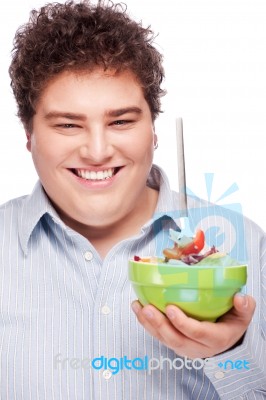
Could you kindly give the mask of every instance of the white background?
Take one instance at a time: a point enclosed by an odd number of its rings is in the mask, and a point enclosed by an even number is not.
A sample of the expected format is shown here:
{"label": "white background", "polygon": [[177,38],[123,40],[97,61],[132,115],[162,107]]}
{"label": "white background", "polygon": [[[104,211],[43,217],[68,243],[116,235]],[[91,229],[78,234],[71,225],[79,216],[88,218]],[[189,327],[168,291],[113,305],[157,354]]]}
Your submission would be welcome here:
{"label": "white background", "polygon": [[[164,112],[156,123],[156,130],[159,137],[159,146],[154,160],[166,170],[173,188],[177,189],[177,167],[175,145],[175,117],[183,117],[186,161],[187,185],[199,196],[207,198],[203,174],[211,172],[215,174],[211,200],[216,201],[233,183],[237,183],[239,190],[218,203],[240,202],[244,213],[266,230],[266,220],[265,204],[266,196],[265,172],[266,104],[266,0],[261,0],[127,0],[128,10],[135,19],[143,21],[144,25],[149,24],[158,35],[156,42],[164,57],[166,80],[164,86],[168,92],[163,101]],[[27,21],[29,12],[33,8],[45,4],[42,0],[10,0],[0,4],[1,23],[0,103],[0,162],[1,180],[0,203],[17,196],[29,193],[37,178],[30,156],[25,147],[25,137],[22,127],[16,117],[16,109],[9,86],[8,68],[14,33],[18,26]]]}

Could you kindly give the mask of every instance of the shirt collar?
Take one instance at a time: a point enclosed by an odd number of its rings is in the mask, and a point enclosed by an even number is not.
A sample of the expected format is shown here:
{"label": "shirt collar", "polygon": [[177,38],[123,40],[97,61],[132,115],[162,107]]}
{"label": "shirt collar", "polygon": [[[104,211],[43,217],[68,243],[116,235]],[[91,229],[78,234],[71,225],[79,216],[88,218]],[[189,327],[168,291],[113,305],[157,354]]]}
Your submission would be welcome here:
{"label": "shirt collar", "polygon": [[42,186],[40,181],[38,181],[35,186],[31,194],[25,198],[24,202],[22,203],[22,207],[18,222],[18,232],[21,245],[23,250],[26,255],[27,253],[28,241],[36,226],[41,219],[45,214],[49,214],[54,221],[62,226],[65,226],[63,222],[53,207]]}
{"label": "shirt collar", "polygon": [[[26,197],[23,203],[21,212],[18,223],[18,229],[21,246],[25,254],[27,254],[28,242],[32,233],[43,216],[46,214],[50,215],[53,221],[65,229],[69,229],[60,218],[58,214],[52,205],[43,188],[40,181],[38,181],[30,195]],[[152,223],[165,216],[171,218],[176,223],[180,214],[177,212],[179,203],[178,194],[171,191],[168,179],[166,175],[161,168],[156,165],[153,165],[147,181],[147,185],[152,188],[159,191],[157,206],[153,218],[142,228],[144,230],[151,226]]]}

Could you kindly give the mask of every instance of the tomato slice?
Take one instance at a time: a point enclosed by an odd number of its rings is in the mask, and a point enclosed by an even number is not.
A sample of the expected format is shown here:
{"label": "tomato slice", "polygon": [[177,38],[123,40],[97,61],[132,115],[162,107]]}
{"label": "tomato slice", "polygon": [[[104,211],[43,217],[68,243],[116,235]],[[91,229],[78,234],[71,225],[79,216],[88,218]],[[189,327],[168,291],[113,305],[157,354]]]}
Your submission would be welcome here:
{"label": "tomato slice", "polygon": [[196,233],[195,237],[193,240],[193,242],[189,244],[182,249],[181,248],[182,254],[182,255],[197,254],[203,249],[205,242],[205,236],[203,231],[202,230],[198,230]]}

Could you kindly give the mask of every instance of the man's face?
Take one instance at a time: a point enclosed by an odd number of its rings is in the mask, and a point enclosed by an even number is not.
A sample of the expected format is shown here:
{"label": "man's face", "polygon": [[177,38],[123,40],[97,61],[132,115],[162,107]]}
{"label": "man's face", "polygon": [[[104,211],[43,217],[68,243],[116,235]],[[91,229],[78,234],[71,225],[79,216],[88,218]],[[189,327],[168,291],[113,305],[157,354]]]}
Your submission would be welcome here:
{"label": "man's face", "polygon": [[72,72],[62,72],[48,84],[36,106],[36,113],[33,119],[33,127],[27,146],[31,152],[36,169],[45,190],[64,220],[70,220],[90,226],[101,227],[112,225],[129,214],[145,200],[147,193],[146,180],[152,164],[154,142],[155,138],[150,110],[140,85],[131,72],[123,72],[118,74],[97,69],[90,73],[76,74]]}

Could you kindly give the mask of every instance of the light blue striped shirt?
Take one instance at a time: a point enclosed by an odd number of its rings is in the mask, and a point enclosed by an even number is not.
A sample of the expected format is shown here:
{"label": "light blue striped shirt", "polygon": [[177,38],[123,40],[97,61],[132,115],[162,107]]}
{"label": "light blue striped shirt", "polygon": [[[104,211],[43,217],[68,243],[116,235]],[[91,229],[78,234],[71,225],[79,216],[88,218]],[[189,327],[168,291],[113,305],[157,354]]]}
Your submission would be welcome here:
{"label": "light blue striped shirt", "polygon": [[[132,400],[241,399],[266,399],[266,369],[265,365],[266,345],[266,244],[265,235],[259,227],[245,218],[244,223],[249,268],[247,290],[257,301],[256,313],[242,343],[234,349],[212,359],[212,365],[204,368],[179,368],[184,360],[149,335],[139,323],[131,309],[131,303],[136,297],[128,280],[128,259],[135,255],[152,255],[160,253],[163,247],[172,245],[168,240],[168,227],[176,228],[178,199],[177,195],[171,191],[166,177],[160,169],[154,166],[148,184],[160,190],[157,209],[153,219],[147,222],[138,235],[122,241],[113,247],[103,261],[88,240],[65,225],[60,219],[38,182],[31,195],[9,201],[0,208],[0,358],[0,400],[124,400]],[[234,230],[239,220],[231,211],[221,208],[219,217],[214,216],[230,238],[234,236]],[[228,360],[247,360],[250,369],[222,368],[221,364]],[[191,209],[201,210],[201,219],[208,220],[205,203],[195,199],[190,204]],[[162,362],[163,368],[155,368],[158,360]],[[153,370],[148,370],[146,365],[153,365]]]}

